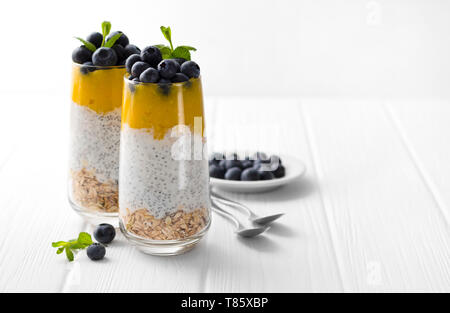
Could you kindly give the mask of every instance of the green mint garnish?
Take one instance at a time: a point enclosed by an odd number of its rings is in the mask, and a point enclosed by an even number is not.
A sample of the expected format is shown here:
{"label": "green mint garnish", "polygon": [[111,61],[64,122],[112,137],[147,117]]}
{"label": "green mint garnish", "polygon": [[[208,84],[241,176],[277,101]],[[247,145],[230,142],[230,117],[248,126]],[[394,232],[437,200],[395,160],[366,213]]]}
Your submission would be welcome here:
{"label": "green mint garnish", "polygon": [[93,52],[96,50],[96,46],[91,43],[79,37],[73,37],[75,38],[82,42],[87,49]]}
{"label": "green mint garnish", "polygon": [[160,28],[165,38],[169,43],[169,46],[163,45],[156,45],[154,46],[158,47],[161,52],[163,59],[178,58],[182,58],[187,60],[191,60],[191,55],[190,51],[196,51],[196,48],[189,46],[179,46],[174,49],[173,46],[171,36],[171,31],[170,27],[166,27],[162,26]]}
{"label": "green mint garnish", "polygon": [[110,32],[111,28],[111,23],[107,21],[104,21],[102,24],[102,32],[103,36],[102,47],[104,46],[106,37],[107,37]]}
{"label": "green mint garnish", "polygon": [[106,47],[111,48],[120,37],[121,37],[122,33],[117,33],[117,34],[110,38],[104,45],[104,47]]}
{"label": "green mint garnish", "polygon": [[74,259],[74,255],[73,251],[85,249],[86,248],[93,244],[92,240],[91,235],[85,232],[81,232],[78,237],[78,239],[69,240],[68,242],[63,241],[53,242],[51,247],[58,248],[56,252],[57,254],[61,254],[64,250],[66,253],[66,257],[71,263]]}

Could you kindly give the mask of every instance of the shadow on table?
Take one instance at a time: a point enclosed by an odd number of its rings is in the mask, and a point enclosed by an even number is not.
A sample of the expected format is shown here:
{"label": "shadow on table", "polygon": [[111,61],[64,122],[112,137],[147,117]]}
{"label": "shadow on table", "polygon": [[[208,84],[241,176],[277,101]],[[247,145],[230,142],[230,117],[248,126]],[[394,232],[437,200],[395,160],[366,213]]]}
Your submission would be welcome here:
{"label": "shadow on table", "polygon": [[264,197],[259,197],[259,194],[249,194],[256,200],[267,202],[267,198],[269,197],[271,201],[283,201],[297,199],[306,197],[313,193],[316,189],[316,183],[310,177],[304,177],[291,182],[288,185],[282,186],[280,188],[261,194]]}
{"label": "shadow on table", "polygon": [[278,251],[280,247],[271,239],[263,235],[262,236],[258,236],[253,238],[243,238],[238,236],[237,239],[239,242],[249,248],[256,250],[260,252],[271,253],[276,252]]}

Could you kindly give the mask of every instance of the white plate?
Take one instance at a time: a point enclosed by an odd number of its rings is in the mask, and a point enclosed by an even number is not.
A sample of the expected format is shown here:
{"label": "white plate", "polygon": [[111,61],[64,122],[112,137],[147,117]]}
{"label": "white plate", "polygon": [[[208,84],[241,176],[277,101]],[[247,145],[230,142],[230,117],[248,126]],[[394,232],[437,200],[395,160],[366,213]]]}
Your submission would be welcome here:
{"label": "white plate", "polygon": [[230,192],[245,193],[250,193],[265,192],[277,188],[303,176],[306,171],[306,167],[303,162],[293,157],[284,155],[280,155],[281,160],[286,172],[285,176],[281,178],[276,178],[272,180],[254,181],[236,181],[214,178],[210,177],[210,184],[214,187]]}

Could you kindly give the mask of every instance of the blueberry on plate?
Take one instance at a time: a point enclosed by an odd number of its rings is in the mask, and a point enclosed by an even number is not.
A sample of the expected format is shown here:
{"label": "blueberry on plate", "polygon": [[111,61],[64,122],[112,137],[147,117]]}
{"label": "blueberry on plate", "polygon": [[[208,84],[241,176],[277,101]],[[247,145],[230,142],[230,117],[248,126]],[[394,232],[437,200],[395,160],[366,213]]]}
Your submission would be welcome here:
{"label": "blueberry on plate", "polygon": [[87,73],[95,71],[95,67],[91,61],[90,61],[83,63],[83,64],[80,68],[81,73],[84,74],[89,74]]}
{"label": "blueberry on plate", "polygon": [[115,43],[120,45],[123,47],[127,46],[129,44],[129,40],[128,38],[123,32],[119,31],[115,31],[111,33],[106,37],[106,42],[117,34],[120,33],[122,34],[117,40]]}
{"label": "blueberry on plate", "polygon": [[118,60],[116,52],[113,49],[105,47],[101,47],[94,52],[92,56],[92,61],[94,65],[99,66],[115,66]]}
{"label": "blueberry on plate", "polygon": [[86,41],[90,42],[91,43],[97,48],[99,48],[101,45],[103,40],[103,36],[101,33],[97,32],[94,32],[87,36]]}
{"label": "blueberry on plate", "polygon": [[225,174],[225,170],[224,169],[217,165],[214,164],[209,167],[209,171],[210,177],[219,178],[219,179],[223,179]]}
{"label": "blueberry on plate", "polygon": [[239,181],[241,178],[242,170],[238,167],[235,167],[228,169],[225,174],[225,179],[228,180],[234,180]]}
{"label": "blueberry on plate", "polygon": [[167,60],[162,60],[158,65],[158,69],[160,73],[160,76],[164,78],[169,79],[173,78],[178,71],[180,67],[180,65],[175,61],[171,59],[165,59]]}
{"label": "blueberry on plate", "polygon": [[126,69],[128,73],[131,73],[132,66],[137,62],[141,61],[141,58],[139,54],[135,54],[131,55],[127,58],[125,63]]}
{"label": "blueberry on plate", "polygon": [[106,251],[105,247],[101,244],[97,243],[94,243],[88,247],[87,250],[87,255],[91,260],[95,261],[103,259],[106,253]]}
{"label": "blueberry on plate", "polygon": [[112,46],[112,48],[116,53],[118,59],[118,63],[120,63],[126,59],[126,56],[124,47],[118,44],[116,44]]}
{"label": "blueberry on plate", "polygon": [[143,71],[139,77],[139,80],[144,83],[154,83],[158,82],[160,78],[158,70],[155,69],[150,67]]}
{"label": "blueberry on plate", "polygon": [[248,168],[241,172],[241,180],[244,181],[255,181],[259,180],[259,174],[257,170],[253,168]]}
{"label": "blueberry on plate", "polygon": [[242,163],[242,167],[243,169],[250,168],[254,166],[254,163],[250,160],[243,160],[245,161],[241,162]]}
{"label": "blueberry on plate", "polygon": [[92,56],[92,52],[84,46],[80,46],[73,50],[72,54],[72,58],[73,62],[77,63],[82,64],[86,62],[91,61]]}
{"label": "blueberry on plate", "polygon": [[99,224],[96,228],[94,232],[94,238],[99,242],[103,244],[107,244],[113,241],[115,237],[116,233],[115,229],[112,225],[104,223],[103,224]]}
{"label": "blueberry on plate", "polygon": [[283,165],[280,165],[276,170],[272,172],[276,178],[280,178],[285,176],[285,169]]}
{"label": "blueberry on plate", "polygon": [[135,63],[134,64],[131,69],[131,74],[136,77],[140,77],[140,76],[146,69],[150,68],[150,65],[148,63],[140,61],[139,61]]}
{"label": "blueberry on plate", "polygon": [[181,58],[173,58],[173,60],[175,60],[180,66],[185,62],[188,60]]}
{"label": "blueberry on plate", "polygon": [[233,168],[233,167],[237,167],[242,169],[242,165],[241,161],[237,160],[225,160],[225,167],[227,170]]}
{"label": "blueberry on plate", "polygon": [[162,56],[160,51],[157,47],[153,46],[149,46],[145,48],[144,48],[141,53],[141,59],[149,64],[154,68],[157,68],[157,66],[162,60]]}
{"label": "blueberry on plate", "polygon": [[224,168],[222,169],[226,169],[226,160],[224,159],[225,160],[220,160],[218,166]]}
{"label": "blueberry on plate", "polygon": [[140,55],[141,51],[137,46],[132,44],[128,44],[128,45],[124,47],[125,53],[125,57],[127,58],[131,55],[136,54]]}
{"label": "blueberry on plate", "polygon": [[258,171],[259,175],[259,179],[262,180],[271,180],[275,178],[274,174],[272,172],[268,171]]}
{"label": "blueberry on plate", "polygon": [[174,83],[179,83],[184,82],[189,80],[189,78],[185,75],[181,73],[176,73],[174,77],[172,77],[171,81]]}
{"label": "blueberry on plate", "polygon": [[200,74],[200,68],[197,63],[196,63],[193,61],[185,61],[181,66],[181,72],[190,78],[198,78]]}

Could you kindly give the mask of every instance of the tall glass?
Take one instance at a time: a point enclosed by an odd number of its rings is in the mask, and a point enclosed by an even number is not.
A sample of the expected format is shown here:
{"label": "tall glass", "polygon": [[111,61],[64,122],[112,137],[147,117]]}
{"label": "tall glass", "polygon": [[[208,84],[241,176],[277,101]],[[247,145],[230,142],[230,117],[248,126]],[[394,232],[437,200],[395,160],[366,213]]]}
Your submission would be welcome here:
{"label": "tall glass", "polygon": [[191,249],[205,235],[210,223],[209,177],[204,126],[204,116],[202,86],[200,78],[181,83],[166,85],[133,82],[125,78],[122,118],[119,179],[120,185],[119,195],[120,225],[121,230],[130,242],[146,253],[157,255],[176,255]]}
{"label": "tall glass", "polygon": [[69,201],[73,209],[93,224],[106,223],[118,225],[118,187],[121,107],[123,92],[123,78],[126,71],[123,66],[111,67],[100,67],[72,64],[72,99],[71,103],[69,185]]}

